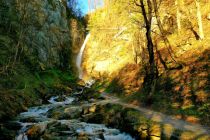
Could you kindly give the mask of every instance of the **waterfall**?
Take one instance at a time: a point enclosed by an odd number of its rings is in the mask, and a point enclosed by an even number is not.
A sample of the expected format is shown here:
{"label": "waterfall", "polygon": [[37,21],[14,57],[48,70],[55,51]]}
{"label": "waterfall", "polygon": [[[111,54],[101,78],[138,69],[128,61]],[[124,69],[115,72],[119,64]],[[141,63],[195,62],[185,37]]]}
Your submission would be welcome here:
{"label": "waterfall", "polygon": [[83,71],[81,66],[83,53],[86,46],[88,39],[89,41],[90,35],[89,33],[86,37],[84,42],[81,48],[79,53],[78,53],[76,61],[76,65],[78,69],[79,73],[79,78],[82,79],[83,77]]}

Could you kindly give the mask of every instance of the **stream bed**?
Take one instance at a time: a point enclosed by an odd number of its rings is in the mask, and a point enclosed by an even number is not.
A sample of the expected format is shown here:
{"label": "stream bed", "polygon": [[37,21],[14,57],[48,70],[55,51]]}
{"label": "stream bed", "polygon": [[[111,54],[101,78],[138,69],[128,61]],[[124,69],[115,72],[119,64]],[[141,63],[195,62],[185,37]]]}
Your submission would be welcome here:
{"label": "stream bed", "polygon": [[[27,112],[22,112],[17,118],[17,122],[22,126],[18,133],[15,139],[18,140],[39,140],[37,139],[43,140],[47,139],[60,140],[113,140],[134,140],[132,136],[117,129],[107,127],[103,124],[97,124],[84,122],[79,118],[80,116],[69,117],[59,118],[55,119],[55,117],[51,117],[54,110],[58,108],[65,108],[63,113],[64,113],[70,110],[70,116],[74,114],[80,110],[82,105],[76,105],[79,100],[74,97],[70,97],[62,96],[61,100],[59,96],[53,96],[48,100],[49,104],[29,108]],[[53,115],[56,116],[55,112]],[[84,102],[87,103],[88,101]]]}

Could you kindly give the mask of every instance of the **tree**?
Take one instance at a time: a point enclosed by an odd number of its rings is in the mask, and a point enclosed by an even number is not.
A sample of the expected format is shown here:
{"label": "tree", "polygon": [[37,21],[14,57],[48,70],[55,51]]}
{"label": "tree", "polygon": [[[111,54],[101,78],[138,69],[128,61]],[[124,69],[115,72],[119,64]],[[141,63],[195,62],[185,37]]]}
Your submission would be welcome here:
{"label": "tree", "polygon": [[[157,22],[157,24],[159,28],[161,34],[161,38],[162,37],[165,44],[171,57],[174,61],[175,62],[176,62],[173,57],[172,55],[173,51],[169,41],[166,35],[166,32],[163,27],[160,19],[160,16],[158,8],[157,0],[152,0],[153,2],[154,11]],[[157,51],[160,61],[164,66],[165,69],[169,69],[168,68],[166,64],[162,58],[161,59],[161,55],[159,51]]]}
{"label": "tree", "polygon": [[202,18],[200,8],[200,0],[195,0],[197,13],[197,20],[199,29],[199,33],[200,39],[204,39],[203,27],[202,22]]}
{"label": "tree", "polygon": [[176,3],[175,3],[177,7],[177,21],[178,33],[180,33],[181,29],[181,6],[183,5],[183,1],[181,0],[176,0]]}
{"label": "tree", "polygon": [[[149,67],[147,71],[146,69],[146,74],[144,82],[145,88],[146,86],[147,91],[149,94],[148,99],[150,99],[154,93],[155,92],[156,84],[158,76],[158,72],[155,61],[154,56],[154,47],[151,34],[152,18],[153,8],[151,0],[147,0],[146,3],[144,0],[140,0],[138,5],[137,1],[135,4],[141,8],[141,12],[143,17],[146,30],[147,48],[149,55]],[[146,8],[147,5],[147,10]]]}

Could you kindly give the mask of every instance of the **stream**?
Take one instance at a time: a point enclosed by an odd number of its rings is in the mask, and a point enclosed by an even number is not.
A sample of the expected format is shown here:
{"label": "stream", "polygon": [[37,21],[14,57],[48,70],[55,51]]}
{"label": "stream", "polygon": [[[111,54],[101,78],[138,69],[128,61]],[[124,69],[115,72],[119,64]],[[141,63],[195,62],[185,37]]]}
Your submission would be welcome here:
{"label": "stream", "polygon": [[[74,97],[68,97],[64,96],[62,97],[63,101],[58,101],[59,97],[57,96],[53,96],[47,101],[50,103],[45,105],[34,107],[29,108],[27,112],[22,112],[17,118],[17,122],[23,127],[19,130],[18,134],[15,139],[17,140],[40,139],[67,139],[71,140],[75,139],[75,140],[79,139],[102,140],[135,140],[128,134],[124,133],[117,129],[113,128],[109,128],[102,124],[96,124],[83,122],[78,119],[65,119],[57,120],[49,117],[49,112],[59,107],[78,107],[78,108],[83,105],[80,105],[76,106],[75,103],[77,99]],[[56,130],[56,126],[58,127]]]}

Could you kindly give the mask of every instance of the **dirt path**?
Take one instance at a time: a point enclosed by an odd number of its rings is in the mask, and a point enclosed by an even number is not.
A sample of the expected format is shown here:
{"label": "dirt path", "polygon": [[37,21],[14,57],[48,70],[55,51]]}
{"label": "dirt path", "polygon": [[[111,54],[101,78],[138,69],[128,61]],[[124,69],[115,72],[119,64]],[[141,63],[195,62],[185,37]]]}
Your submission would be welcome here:
{"label": "dirt path", "polygon": [[121,101],[120,100],[119,98],[112,96],[105,94],[107,93],[102,93],[102,98],[103,96],[106,100],[100,102],[99,104],[107,103],[118,104],[123,106],[126,107],[135,109],[139,111],[147,118],[153,121],[164,124],[168,124],[172,126],[176,129],[190,131],[194,132],[195,135],[199,136],[205,134],[206,134],[210,135],[210,129],[201,125],[197,124],[193,124],[180,119],[178,119],[168,115],[148,109],[144,108],[134,105],[125,103]]}

